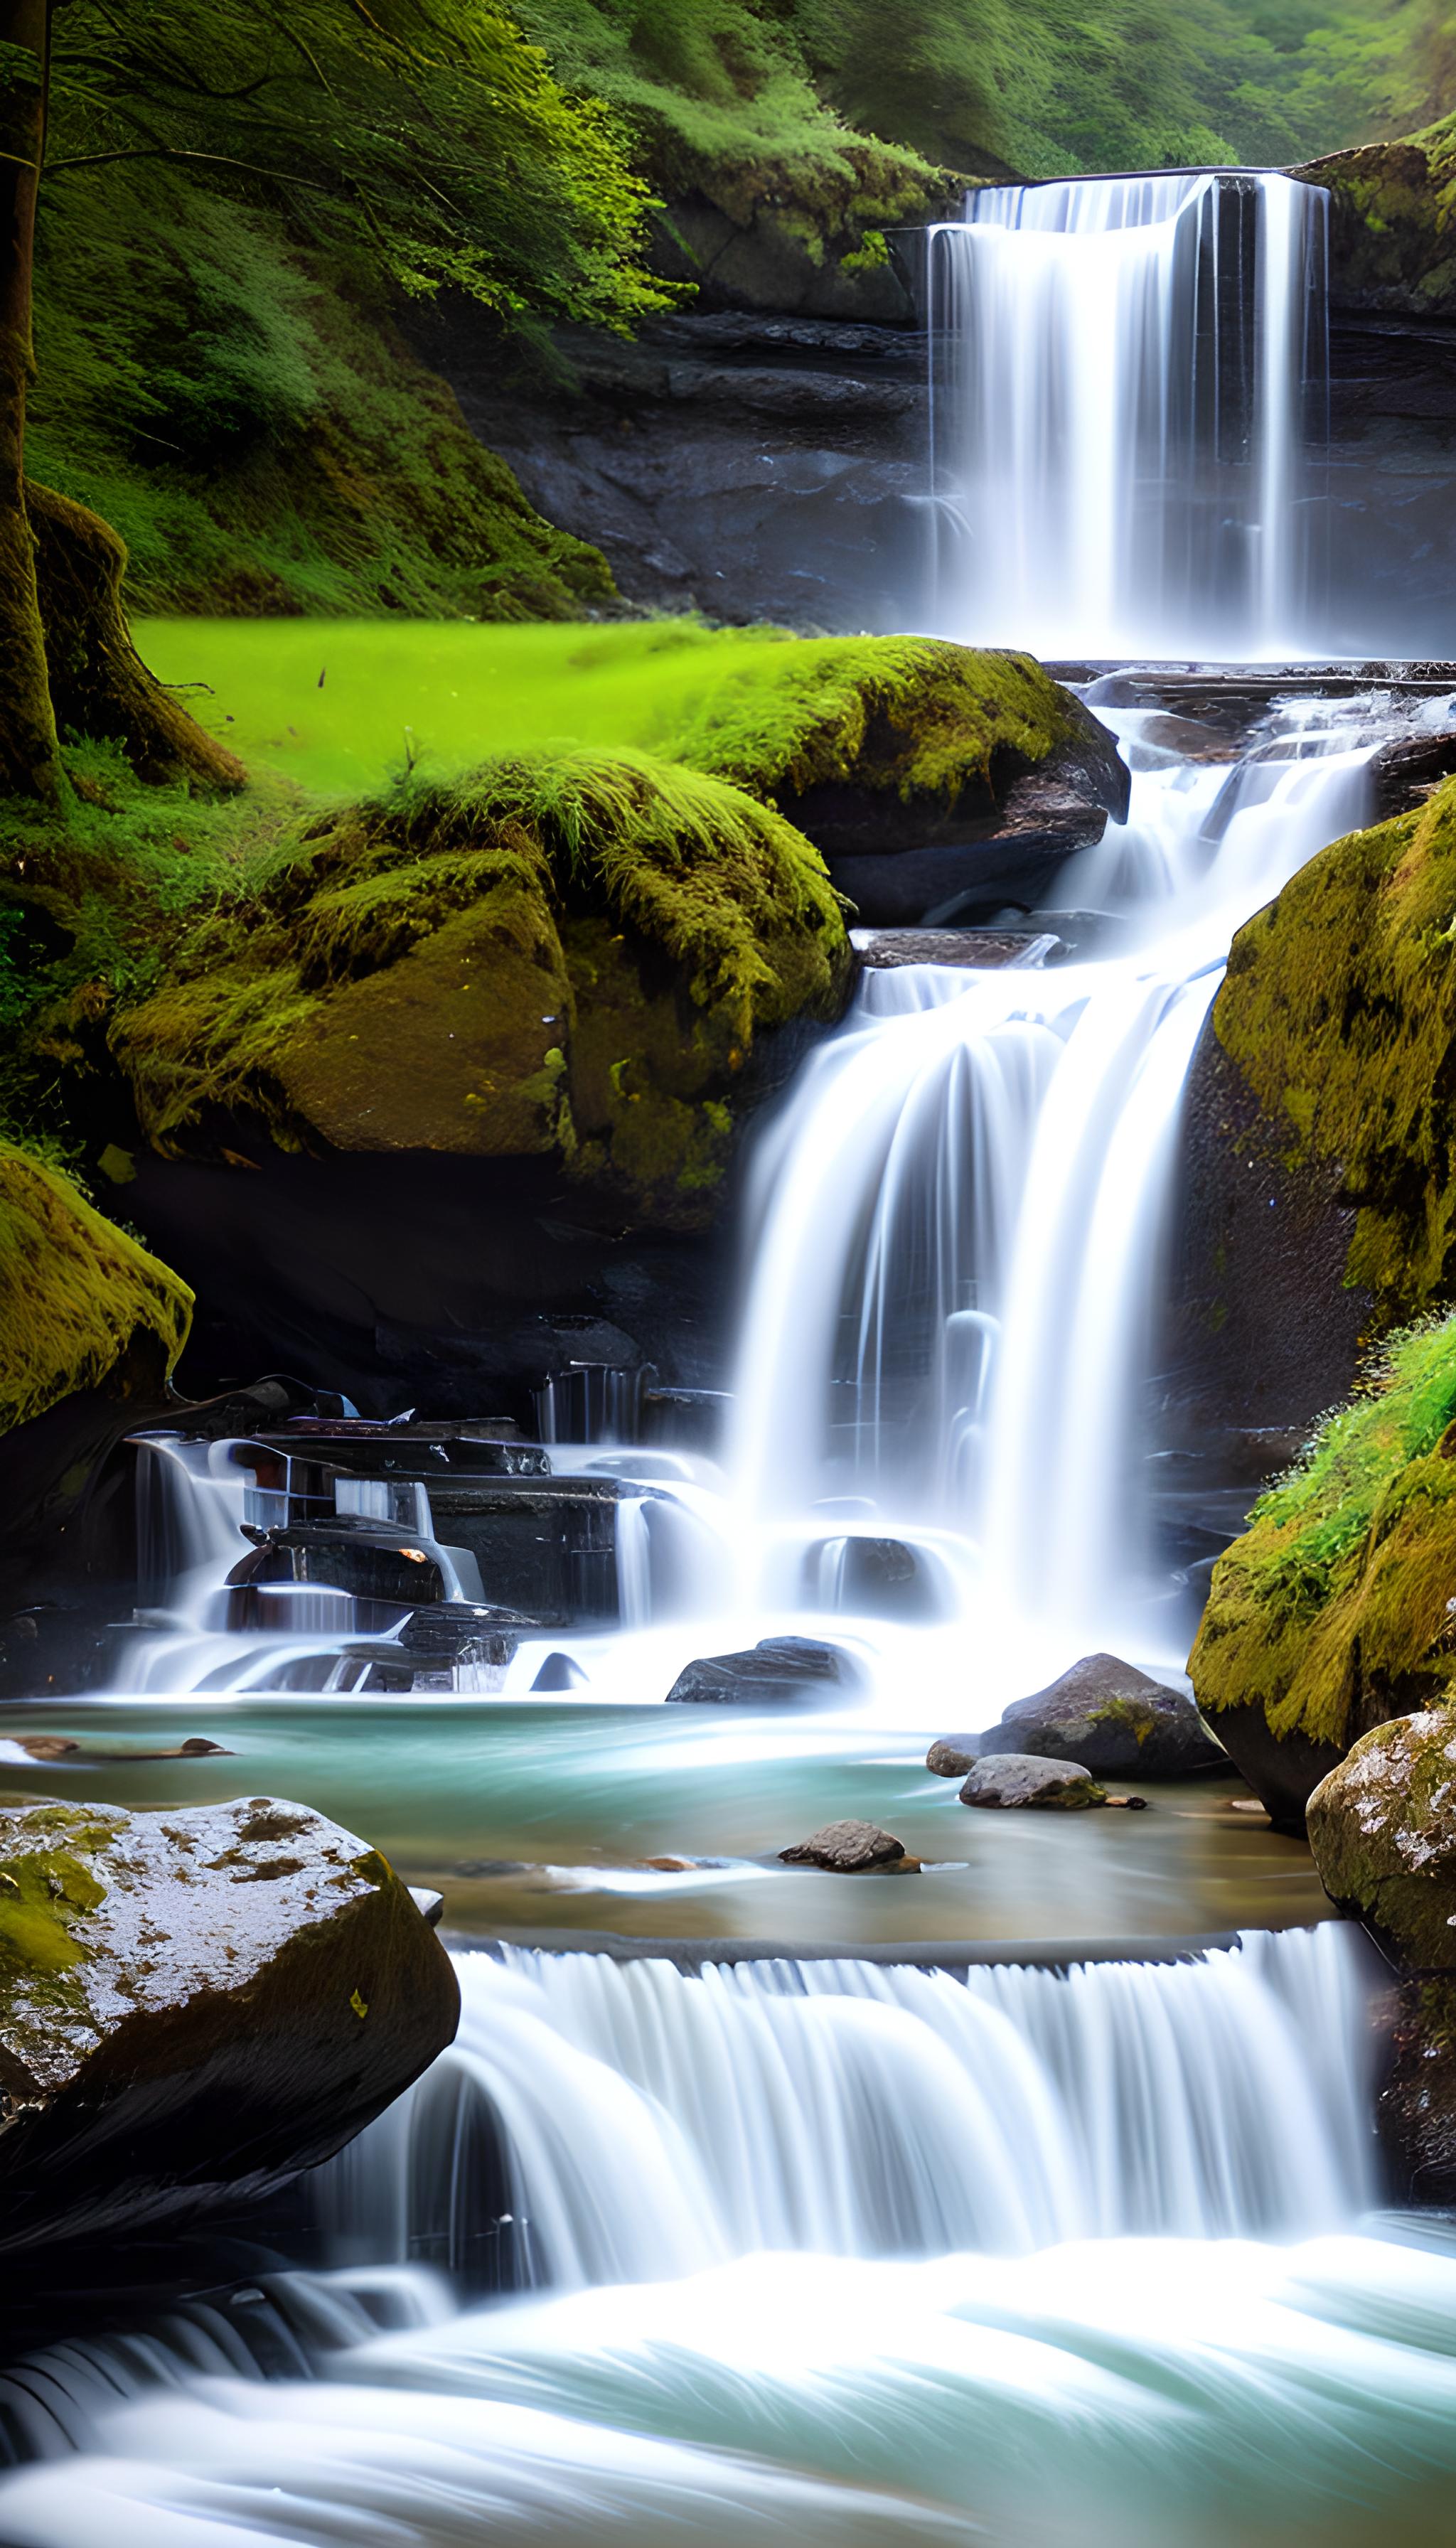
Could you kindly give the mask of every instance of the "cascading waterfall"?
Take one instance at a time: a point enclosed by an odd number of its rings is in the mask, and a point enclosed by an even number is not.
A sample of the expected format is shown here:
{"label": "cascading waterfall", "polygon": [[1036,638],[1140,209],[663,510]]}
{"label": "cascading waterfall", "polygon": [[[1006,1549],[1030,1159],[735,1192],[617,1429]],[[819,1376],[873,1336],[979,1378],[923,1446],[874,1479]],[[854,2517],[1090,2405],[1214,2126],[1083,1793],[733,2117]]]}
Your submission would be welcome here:
{"label": "cascading waterfall", "polygon": [[1350,2221],[1373,2197],[1366,1997],[1356,1940],[1335,1926],[1246,1940],[1188,1963],[1084,1965],[1068,1975],[998,1965],[956,1973],[834,1959],[747,1961],[687,1974],[666,1959],[507,1951],[457,1958],[464,2008],[459,2040],[421,2083],[325,2173],[322,2198],[338,2234],[390,2228],[395,2253],[467,2254],[494,2203],[509,2228],[512,2275],[550,2288],[665,2278],[770,2248],[865,2257],[970,2250],[1012,2254],[1082,2236],[1299,2236]]}
{"label": "cascading waterfall", "polygon": [[1051,660],[1223,655],[1245,659],[1306,653],[1317,637],[1322,563],[1321,457],[1327,424],[1326,196],[1279,174],[1186,173],[972,191],[961,222],[939,225],[930,236],[934,435],[935,623],[960,639],[1023,645]]}
{"label": "cascading waterfall", "polygon": [[[1071,1654],[1132,1634],[1147,1597],[1139,1495],[1140,1422],[1185,1079],[1233,930],[1320,848],[1362,819],[1371,739],[1367,714],[1292,716],[1237,767],[1139,769],[1130,811],[1063,888],[1124,913],[1123,951],[1094,962],[981,972],[910,967],[866,975],[848,1029],[815,1057],[758,1154],[750,1200],[750,1285],[740,1343],[731,1462],[747,1564],[758,1598],[790,1598],[801,1551],[833,1528],[904,1532],[937,1555],[955,1607],[975,1609],[979,1644],[1027,1655],[1030,1635]],[[1142,719],[1111,712],[1134,744]]]}

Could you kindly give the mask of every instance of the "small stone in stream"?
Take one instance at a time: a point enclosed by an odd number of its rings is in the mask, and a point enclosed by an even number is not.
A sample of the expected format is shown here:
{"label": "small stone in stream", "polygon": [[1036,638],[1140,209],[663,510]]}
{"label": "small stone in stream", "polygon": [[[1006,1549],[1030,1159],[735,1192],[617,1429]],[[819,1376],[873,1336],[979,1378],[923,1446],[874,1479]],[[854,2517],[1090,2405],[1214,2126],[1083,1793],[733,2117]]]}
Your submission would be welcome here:
{"label": "small stone in stream", "polygon": [[902,1843],[876,1825],[857,1820],[842,1820],[822,1827],[802,1842],[777,1853],[782,1864],[794,1866],[810,1866],[827,1871],[852,1872],[886,1870],[919,1872],[919,1862],[906,1856]]}
{"label": "small stone in stream", "polygon": [[562,1652],[554,1652],[546,1656],[538,1669],[531,1685],[533,1692],[563,1691],[586,1684],[588,1676],[574,1659]]}
{"label": "small stone in stream", "polygon": [[1106,1793],[1080,1763],[1037,1756],[1007,1753],[981,1759],[974,1764],[959,1790],[959,1801],[970,1807],[1079,1810],[1107,1803]]}
{"label": "small stone in stream", "polygon": [[938,1776],[963,1776],[973,1767],[979,1756],[981,1746],[979,1737],[970,1735],[955,1735],[939,1738],[931,1745],[926,1757],[926,1770]]}
{"label": "small stone in stream", "polygon": [[668,1856],[658,1856],[645,1859],[640,1864],[646,1869],[662,1872],[679,1872],[693,1871],[698,1862],[683,1858]]}
{"label": "small stone in stream", "polygon": [[857,1662],[840,1648],[824,1642],[793,1636],[762,1639],[754,1649],[694,1660],[686,1665],[667,1694],[668,1703],[774,1705],[813,1702],[828,1703],[860,1690],[864,1680]]}
{"label": "small stone in stream", "polygon": [[1192,1700],[1112,1655],[1101,1653],[1082,1658],[1048,1686],[1005,1708],[1001,1721],[979,1738],[979,1756],[1014,1753],[1077,1760],[1096,1775],[1135,1775],[1139,1779],[1187,1777],[1229,1769],[1228,1756],[1207,1730]]}

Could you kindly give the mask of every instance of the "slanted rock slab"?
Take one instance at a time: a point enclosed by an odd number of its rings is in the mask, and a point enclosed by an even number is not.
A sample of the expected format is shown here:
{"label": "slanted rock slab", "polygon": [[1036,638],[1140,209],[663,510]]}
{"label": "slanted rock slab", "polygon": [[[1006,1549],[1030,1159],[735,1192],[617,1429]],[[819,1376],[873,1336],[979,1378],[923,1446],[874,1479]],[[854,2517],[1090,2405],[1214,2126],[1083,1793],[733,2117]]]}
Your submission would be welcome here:
{"label": "slanted rock slab", "polygon": [[668,1702],[746,1705],[827,1703],[853,1695],[863,1687],[864,1677],[854,1658],[832,1644],[793,1636],[762,1639],[754,1649],[692,1660],[684,1668],[667,1694]]}
{"label": "slanted rock slab", "polygon": [[260,1797],[201,1808],[132,1813],[110,1806],[0,1798],[0,2249],[118,2229],[259,2195],[339,2149],[422,2071],[455,2035],[460,2001],[452,1964],[407,1888],[379,1853],[310,1808]]}
{"label": "slanted rock slab", "polygon": [[792,1866],[811,1866],[828,1871],[849,1872],[887,1870],[918,1871],[920,1862],[908,1857],[901,1842],[879,1827],[864,1821],[843,1820],[824,1826],[800,1843],[777,1853],[782,1863]]}
{"label": "slanted rock slab", "polygon": [[976,1761],[959,1789],[959,1802],[968,1806],[998,1809],[1029,1808],[1055,1810],[1080,1810],[1108,1803],[1106,1791],[1080,1763],[1036,1755],[1005,1753]]}
{"label": "slanted rock slab", "polygon": [[1001,1722],[979,1738],[978,1754],[1017,1753],[1076,1760],[1095,1775],[1134,1775],[1140,1779],[1188,1777],[1228,1768],[1227,1756],[1207,1731],[1192,1700],[1114,1656],[1100,1653],[1083,1658],[1049,1685],[1005,1709]]}

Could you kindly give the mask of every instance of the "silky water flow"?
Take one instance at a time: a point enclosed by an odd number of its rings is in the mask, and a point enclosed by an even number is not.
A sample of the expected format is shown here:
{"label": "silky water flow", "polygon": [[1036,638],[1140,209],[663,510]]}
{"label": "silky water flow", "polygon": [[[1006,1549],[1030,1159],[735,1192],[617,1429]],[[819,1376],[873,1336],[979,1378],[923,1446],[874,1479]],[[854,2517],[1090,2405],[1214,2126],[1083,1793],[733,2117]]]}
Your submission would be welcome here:
{"label": "silky water flow", "polygon": [[[458,2045],[311,2189],[322,2263],[170,2303],[122,2332],[56,2344],[0,2374],[1,2538],[11,2548],[326,2548],[582,2547],[993,2540],[1025,2548],[1366,2548],[1439,2536],[1456,2471],[1456,2247],[1438,2225],[1383,2217],[1371,2120],[1370,1982],[1354,1933],[1328,1924],[1171,1960],[1065,1968],[537,1954],[521,1949],[458,1956],[465,2012]],[[1234,766],[1178,761],[1130,709],[1109,709],[1136,769],[1131,816],[1060,879],[1062,909],[1103,915],[1098,953],[1046,963],[1054,913],[1020,966],[864,971],[849,1021],[809,1061],[756,1145],[733,1415],[722,1461],[553,1442],[554,1465],[617,1478],[617,1626],[552,1633],[575,1698],[660,1696],[683,1659],[773,1631],[832,1628],[862,1659],[866,1722],[919,1724],[961,1690],[971,1635],[985,1715],[1094,1644],[1175,1664],[1180,1614],[1155,1554],[1144,1488],[1149,1352],[1188,1070],[1234,929],[1323,844],[1365,815],[1369,757],[1397,714],[1389,700],[1300,701],[1297,682]],[[942,237],[954,381],[938,402],[936,512],[961,593],[995,592],[998,636],[1101,656],[1165,640],[1207,601],[1206,644],[1287,642],[1313,590],[1306,428],[1320,377],[1322,209],[1286,180],[1158,179],[986,194]],[[223,1579],[242,1549],[249,1489],[227,1450],[176,1441],[144,1452],[145,1609],[121,1671],[134,1694],[339,1689],[349,1604],[322,1586],[265,1629],[228,1626]],[[525,1635],[495,1695],[530,1693],[545,1642]],[[1106,395],[1087,403],[1090,364],[1112,344]]]}

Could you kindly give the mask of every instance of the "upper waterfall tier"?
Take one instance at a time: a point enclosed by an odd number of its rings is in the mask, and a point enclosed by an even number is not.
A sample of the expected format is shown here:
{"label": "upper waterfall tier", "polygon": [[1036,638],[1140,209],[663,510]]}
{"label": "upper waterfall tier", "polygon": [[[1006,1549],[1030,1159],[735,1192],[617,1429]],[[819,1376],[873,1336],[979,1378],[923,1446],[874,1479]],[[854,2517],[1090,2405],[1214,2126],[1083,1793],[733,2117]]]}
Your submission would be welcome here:
{"label": "upper waterfall tier", "polygon": [[1327,434],[1326,196],[1281,175],[1186,173],[979,190],[968,198],[964,220],[931,232],[935,621],[959,639],[1022,645],[1052,659],[1144,656],[1285,658],[1319,643],[1324,559],[1323,453]]}

